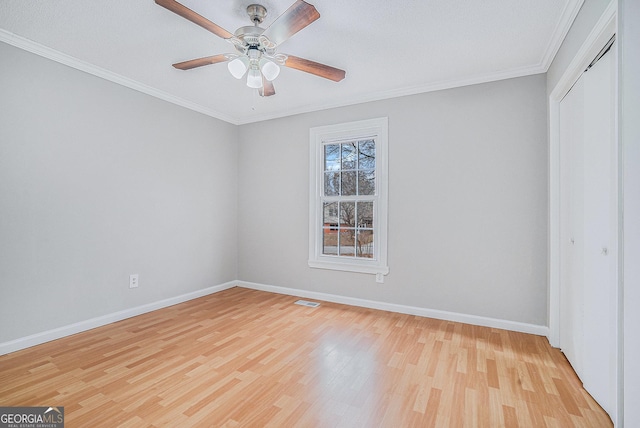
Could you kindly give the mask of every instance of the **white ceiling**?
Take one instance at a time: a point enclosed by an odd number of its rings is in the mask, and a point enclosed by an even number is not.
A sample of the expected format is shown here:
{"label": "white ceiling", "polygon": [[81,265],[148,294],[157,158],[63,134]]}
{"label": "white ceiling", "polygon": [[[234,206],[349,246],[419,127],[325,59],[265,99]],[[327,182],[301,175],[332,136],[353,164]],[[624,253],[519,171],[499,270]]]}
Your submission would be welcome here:
{"label": "white ceiling", "polygon": [[[239,124],[321,109],[463,85],[545,72],[584,0],[308,0],[319,10],[320,18],[279,46],[278,51],[334,66],[347,71],[346,78],[338,83],[285,67],[274,82],[277,95],[262,99],[241,80],[233,79],[224,63],[183,71],[170,66],[175,62],[234,51],[230,44],[187,20],[155,4],[153,0],[121,0],[99,1],[77,0],[0,0],[0,40],[226,121]],[[250,23],[245,11],[247,4],[259,2],[267,7],[268,15],[262,26],[266,27],[292,4],[294,0],[178,0],[186,6],[231,32]]]}

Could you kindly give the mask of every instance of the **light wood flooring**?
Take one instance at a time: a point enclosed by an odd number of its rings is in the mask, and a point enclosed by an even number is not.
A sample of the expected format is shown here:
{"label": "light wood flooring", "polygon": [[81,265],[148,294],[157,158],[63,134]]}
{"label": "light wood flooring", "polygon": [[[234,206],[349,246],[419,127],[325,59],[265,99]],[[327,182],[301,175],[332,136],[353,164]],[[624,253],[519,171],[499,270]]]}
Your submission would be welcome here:
{"label": "light wood flooring", "polygon": [[0,357],[0,406],[64,406],[66,427],[516,427],[611,427],[610,419],[585,390],[561,352],[550,347],[545,337],[324,302],[316,309],[292,304],[298,298],[240,288],[232,289]]}

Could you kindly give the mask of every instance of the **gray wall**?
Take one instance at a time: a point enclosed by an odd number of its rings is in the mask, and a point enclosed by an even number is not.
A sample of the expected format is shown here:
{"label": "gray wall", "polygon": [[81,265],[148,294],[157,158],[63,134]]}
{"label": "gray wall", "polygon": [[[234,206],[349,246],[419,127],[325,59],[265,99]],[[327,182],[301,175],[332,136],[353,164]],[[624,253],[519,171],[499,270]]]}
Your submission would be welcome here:
{"label": "gray wall", "polygon": [[[62,326],[227,282],[237,278],[236,222],[237,196],[237,127],[179,107],[1,43],[0,47],[0,343]],[[140,288],[128,289],[129,274],[140,274]]]}
{"label": "gray wall", "polygon": [[[1,66],[0,191],[0,342],[6,341],[238,279],[253,282],[534,324],[547,324],[547,159],[545,75],[538,75],[346,107],[236,127],[175,106],[0,43]],[[308,268],[308,187],[309,127],[389,116],[390,144],[389,274],[380,285],[369,275]],[[140,289],[129,290],[127,286],[129,273],[140,273]]]}
{"label": "gray wall", "polygon": [[620,69],[619,79],[620,97],[620,135],[623,157],[623,204],[624,214],[623,257],[623,292],[624,302],[623,306],[624,374],[624,427],[636,427],[640,426],[640,335],[637,330],[640,324],[640,251],[640,94],[640,4],[637,0],[618,0],[619,24],[619,47]]}
{"label": "gray wall", "polygon": [[[239,280],[259,283],[541,325],[547,324],[547,218],[548,152],[546,131],[547,115],[545,75],[527,77],[393,99],[301,115],[241,126],[239,141]],[[389,273],[384,284],[377,284],[371,275],[312,269],[308,267],[308,213],[309,127],[381,117],[389,117]]]}

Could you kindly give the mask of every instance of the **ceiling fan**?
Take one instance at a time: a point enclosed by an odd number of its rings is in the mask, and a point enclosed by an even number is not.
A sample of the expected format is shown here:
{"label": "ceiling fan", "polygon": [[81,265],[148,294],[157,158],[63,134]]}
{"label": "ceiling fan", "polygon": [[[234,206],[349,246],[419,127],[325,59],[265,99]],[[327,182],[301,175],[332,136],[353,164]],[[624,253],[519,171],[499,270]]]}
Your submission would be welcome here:
{"label": "ceiling fan", "polygon": [[261,96],[270,96],[276,94],[272,81],[278,76],[281,66],[292,68],[338,82],[345,77],[346,71],[291,55],[276,52],[277,47],[296,33],[318,19],[320,15],[314,6],[302,0],[298,0],[273,22],[268,28],[264,29],[259,26],[267,15],[267,9],[259,4],[250,4],[246,10],[253,25],[240,27],[233,34],[174,0],[154,0],[157,4],[200,26],[233,44],[237,53],[220,54],[172,64],[176,69],[186,70],[215,63],[228,62],[228,70],[235,78],[240,79],[246,74],[248,87],[257,89]]}

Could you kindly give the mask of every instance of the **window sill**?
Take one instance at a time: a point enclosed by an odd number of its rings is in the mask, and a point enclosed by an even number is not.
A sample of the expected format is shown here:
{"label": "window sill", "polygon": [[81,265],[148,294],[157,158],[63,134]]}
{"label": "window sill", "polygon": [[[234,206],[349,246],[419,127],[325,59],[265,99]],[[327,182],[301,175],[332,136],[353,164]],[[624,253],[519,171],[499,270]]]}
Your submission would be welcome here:
{"label": "window sill", "polygon": [[368,263],[365,261],[362,263],[350,263],[349,261],[313,260],[309,260],[308,265],[312,268],[353,272],[359,273],[378,274],[386,275],[390,272],[388,266],[381,266],[374,263],[376,262]]}

